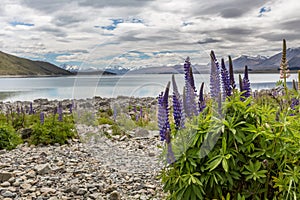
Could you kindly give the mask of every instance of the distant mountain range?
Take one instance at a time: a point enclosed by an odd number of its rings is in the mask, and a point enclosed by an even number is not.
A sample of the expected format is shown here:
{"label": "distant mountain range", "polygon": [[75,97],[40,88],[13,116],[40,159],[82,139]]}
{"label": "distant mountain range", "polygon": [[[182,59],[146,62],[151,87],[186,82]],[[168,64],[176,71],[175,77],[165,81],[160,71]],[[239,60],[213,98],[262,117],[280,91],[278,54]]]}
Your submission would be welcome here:
{"label": "distant mountain range", "polygon": [[[245,65],[248,65],[249,71],[253,72],[262,73],[278,72],[281,60],[282,53],[281,52],[269,57],[259,55],[254,57],[252,56],[242,55],[233,59],[233,66],[235,72],[243,72]],[[141,68],[132,70],[124,68],[120,66],[116,66],[109,68],[105,69],[105,71],[109,71],[118,74],[123,74],[127,73],[134,74],[164,74],[183,73],[183,65],[176,65],[172,66],[166,66]],[[290,70],[300,70],[300,48],[288,48],[287,51],[287,58]],[[206,65],[197,65],[199,64],[194,65],[192,64],[194,73],[210,73],[210,62]],[[225,65],[228,67],[228,60]],[[220,58],[219,61],[220,63]]]}
{"label": "distant mountain range", "polygon": [[[34,61],[5,53],[0,50],[0,75],[34,76],[46,76],[69,75],[79,74],[90,75],[99,75],[103,74],[108,75],[118,75],[127,73],[134,74],[180,74],[184,73],[183,69],[183,65],[165,66],[150,66],[152,67],[142,66],[139,68],[132,69],[121,66],[111,66],[103,70],[95,68],[81,69],[77,66],[73,66],[64,64],[60,68],[50,63],[41,61]],[[233,59],[234,72],[241,72],[244,70],[244,66],[247,65],[250,71],[255,72],[263,72],[267,73],[274,72],[278,72],[282,55],[281,52],[270,57],[260,56],[252,56],[242,55]],[[290,70],[300,70],[300,48],[289,48],[287,51],[287,58]],[[192,64],[194,74],[195,73],[210,73],[210,63],[204,65]],[[228,67],[228,60],[226,63]]]}
{"label": "distant mountain range", "polygon": [[39,61],[33,61],[28,59],[22,58],[12,55],[0,51],[0,75],[19,76],[47,76],[68,75],[72,75],[72,73],[66,70],[60,68],[54,65],[47,62]]}
{"label": "distant mountain range", "polygon": [[[250,71],[257,72],[276,72],[279,70],[282,54],[281,52],[270,57],[258,56],[254,57],[243,55],[237,58],[233,59],[233,64],[235,71],[239,71],[243,70],[245,65],[247,65]],[[300,48],[290,48],[288,49],[287,50],[287,58],[290,71],[291,70],[300,70]]]}

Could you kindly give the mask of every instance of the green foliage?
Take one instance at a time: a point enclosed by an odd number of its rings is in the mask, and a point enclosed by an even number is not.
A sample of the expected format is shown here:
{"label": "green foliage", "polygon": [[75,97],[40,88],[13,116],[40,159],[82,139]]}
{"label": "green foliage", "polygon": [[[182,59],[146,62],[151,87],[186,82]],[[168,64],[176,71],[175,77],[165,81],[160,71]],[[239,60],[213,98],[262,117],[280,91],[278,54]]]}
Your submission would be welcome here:
{"label": "green foliage", "polygon": [[17,145],[22,143],[22,141],[20,137],[16,132],[12,126],[4,124],[0,124],[0,149],[5,149],[10,150],[16,147]]}
{"label": "green foliage", "polygon": [[[45,115],[45,119],[44,124],[41,124],[40,119],[40,113],[30,115],[23,113],[17,113],[10,110],[4,114],[0,112],[0,149],[11,149],[15,148],[19,144],[25,142],[36,145],[41,144],[52,144],[56,143],[63,144],[67,143],[68,139],[78,137],[75,126],[74,120],[72,115],[65,115],[62,122],[57,121],[58,115],[52,115],[54,114]],[[22,133],[23,128],[29,130],[28,139],[27,138],[22,141],[21,136],[17,133]]]}
{"label": "green foliage", "polygon": [[95,117],[95,114],[92,112],[78,110],[74,116],[74,121],[75,119],[76,123],[83,124],[90,126],[94,126],[98,123]]}
{"label": "green foliage", "polygon": [[98,123],[99,125],[106,124],[113,125],[114,123],[114,121],[112,119],[104,117],[100,117],[99,119],[98,117]]}
{"label": "green foliage", "polygon": [[38,123],[33,124],[31,128],[32,128],[32,133],[29,142],[36,145],[39,144],[46,144],[44,145],[59,143],[59,144],[63,144],[67,143],[68,139],[76,137],[77,135],[74,123],[72,117],[68,116],[63,117],[63,122],[60,122],[56,120],[55,119],[56,115],[52,117],[46,118],[44,124]]}
{"label": "green foliage", "polygon": [[[207,102],[207,108],[200,115],[189,120],[186,124],[186,128],[172,133],[172,147],[176,158],[175,162],[166,166],[161,173],[161,178],[165,192],[169,193],[168,199],[279,199],[300,199],[300,160],[300,152],[299,148],[300,140],[300,124],[299,119],[300,115],[298,109],[293,110],[289,109],[281,110],[279,105],[283,101],[277,101],[267,96],[261,96],[259,101],[249,98],[244,101],[240,101],[241,95],[237,93],[224,101],[221,117],[215,110],[216,106],[211,102]],[[163,155],[167,154],[165,149]]]}

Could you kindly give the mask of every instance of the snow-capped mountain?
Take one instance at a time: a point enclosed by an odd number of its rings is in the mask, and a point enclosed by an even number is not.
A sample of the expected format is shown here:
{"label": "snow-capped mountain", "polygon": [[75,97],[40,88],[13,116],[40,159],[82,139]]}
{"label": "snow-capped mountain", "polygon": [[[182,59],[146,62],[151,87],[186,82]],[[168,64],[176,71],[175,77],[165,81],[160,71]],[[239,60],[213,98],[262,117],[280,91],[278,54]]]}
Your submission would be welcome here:
{"label": "snow-capped mountain", "polygon": [[119,66],[115,65],[117,66],[110,66],[106,68],[105,67],[105,72],[113,73],[116,74],[120,75],[125,74],[129,71],[130,71],[130,69],[122,67],[123,66]]}
{"label": "snow-capped mountain", "polygon": [[[233,58],[233,62],[234,70],[237,71],[242,71],[246,65],[248,66],[249,70],[250,71],[259,72],[272,71],[274,72],[279,70],[282,54],[281,52],[269,57],[263,56],[252,56],[242,55],[236,58]],[[295,70],[300,69],[300,48],[291,48],[287,49],[287,58],[290,70]],[[228,61],[226,64],[228,65]]]}
{"label": "snow-capped mountain", "polygon": [[80,67],[75,65],[73,65],[63,64],[61,67],[61,68],[71,72],[78,72],[80,69]]}

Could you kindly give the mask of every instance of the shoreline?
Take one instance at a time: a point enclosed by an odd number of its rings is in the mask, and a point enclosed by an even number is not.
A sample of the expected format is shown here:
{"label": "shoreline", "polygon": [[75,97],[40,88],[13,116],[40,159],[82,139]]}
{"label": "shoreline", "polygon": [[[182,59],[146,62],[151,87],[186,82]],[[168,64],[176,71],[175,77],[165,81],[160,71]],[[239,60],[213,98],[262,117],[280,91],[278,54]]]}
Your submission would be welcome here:
{"label": "shoreline", "polygon": [[[110,77],[108,76],[122,76],[128,74],[130,74],[131,76],[130,70],[128,73],[122,74],[109,74],[97,73],[91,74],[83,72],[76,73],[72,74],[64,75],[0,75],[0,78],[35,78],[60,77],[79,76],[93,76],[98,75]],[[250,71],[247,73],[252,74],[279,74],[279,70],[277,71],[271,70],[273,71],[263,71],[258,70],[254,71]],[[172,75],[173,74],[180,74],[184,75],[184,73],[133,73],[131,74],[138,75],[164,75],[168,74]],[[290,70],[290,74],[297,74],[298,72],[298,70]],[[195,72],[195,74],[211,74],[208,72],[200,72]],[[244,73],[244,71],[242,70],[238,70],[233,72],[237,73]]]}

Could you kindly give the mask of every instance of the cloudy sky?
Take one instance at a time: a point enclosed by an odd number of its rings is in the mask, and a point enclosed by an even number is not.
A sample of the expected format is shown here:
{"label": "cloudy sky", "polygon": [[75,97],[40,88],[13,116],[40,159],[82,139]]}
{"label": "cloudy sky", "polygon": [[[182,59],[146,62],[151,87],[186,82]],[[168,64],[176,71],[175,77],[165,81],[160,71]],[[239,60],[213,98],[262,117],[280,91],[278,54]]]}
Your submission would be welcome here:
{"label": "cloudy sky", "polygon": [[57,65],[65,63],[87,67],[93,66],[100,68],[117,65],[128,67],[169,65],[180,64],[186,56],[190,56],[192,63],[209,63],[208,53],[213,49],[219,59],[228,55],[237,56],[242,54],[251,55],[271,55],[280,51],[283,38],[287,39],[287,47],[300,47],[300,3],[296,0],[274,0],[270,1],[256,0],[213,0],[209,1],[199,0],[42,0],[2,0],[0,7],[0,50],[15,55],[32,59],[49,61]]}

